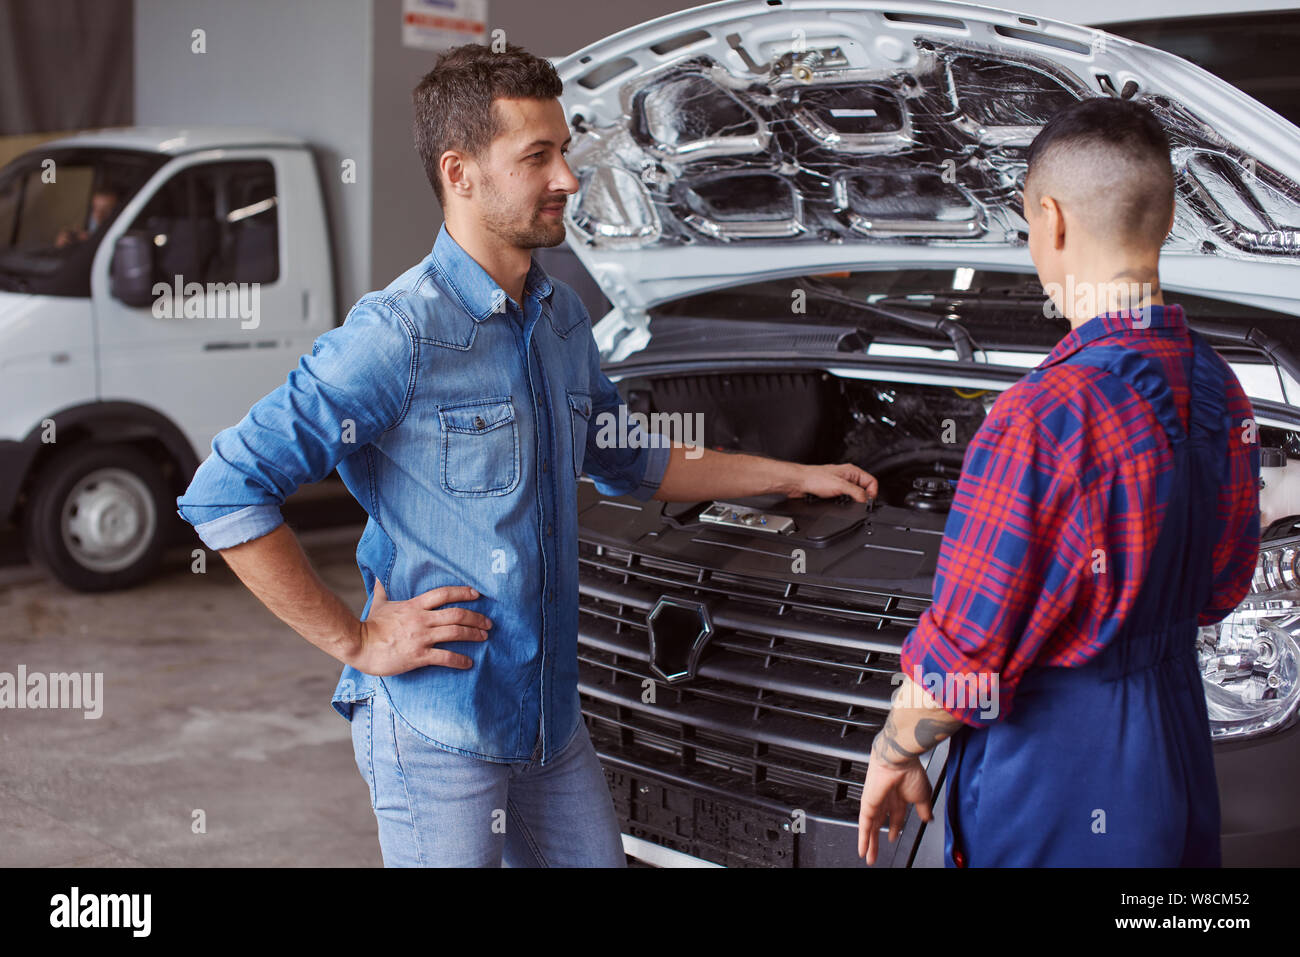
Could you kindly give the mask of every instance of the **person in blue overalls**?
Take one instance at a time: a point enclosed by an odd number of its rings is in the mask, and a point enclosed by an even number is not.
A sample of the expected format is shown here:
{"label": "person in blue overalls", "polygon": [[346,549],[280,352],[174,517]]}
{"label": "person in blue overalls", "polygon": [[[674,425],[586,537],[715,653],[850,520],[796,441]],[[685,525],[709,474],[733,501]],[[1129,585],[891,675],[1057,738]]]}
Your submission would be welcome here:
{"label": "person in blue overalls", "polygon": [[859,821],[859,854],[874,864],[885,820],[895,841],[910,803],[929,822],[931,788],[918,756],[950,737],[945,844],[946,866],[1219,866],[1220,817],[1208,715],[1195,649],[1198,626],[1219,622],[1237,606],[1249,589],[1259,545],[1259,451],[1250,404],[1230,367],[1187,325],[1181,306],[1165,304],[1158,280],[1158,253],[1174,222],[1174,178],[1166,135],[1151,110],[1136,102],[1099,97],[1075,102],[1048,122],[1030,145],[1023,199],[1031,256],[1053,306],[1070,321],[1071,330],[1038,367],[998,398],[966,452],[935,575],[934,599],[901,649],[902,680],[885,725],[873,743]]}

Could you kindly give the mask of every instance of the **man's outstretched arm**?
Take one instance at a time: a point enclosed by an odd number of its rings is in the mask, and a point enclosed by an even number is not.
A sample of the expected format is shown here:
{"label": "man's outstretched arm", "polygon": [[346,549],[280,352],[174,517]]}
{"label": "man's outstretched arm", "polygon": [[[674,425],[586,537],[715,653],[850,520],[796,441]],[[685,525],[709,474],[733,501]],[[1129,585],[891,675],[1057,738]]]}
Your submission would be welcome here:
{"label": "man's outstretched arm", "polygon": [[827,497],[846,495],[861,503],[877,495],[878,485],[874,477],[857,466],[848,463],[814,466],[738,453],[726,453],[674,444],[665,474],[653,498],[662,501],[691,501],[779,493],[790,497],[805,494]]}
{"label": "man's outstretched arm", "polygon": [[[717,452],[697,445],[673,443],[670,435],[644,431],[627,413],[622,395],[601,368],[601,356],[589,329],[587,333],[591,407],[583,469],[605,495],[629,495],[640,500],[679,501],[738,498],[777,493],[792,497],[807,493],[826,498],[844,494],[861,503],[877,495],[877,479],[853,464],[807,465],[746,454]],[[631,419],[629,433],[619,434],[620,426],[610,429],[616,423],[627,423]]]}

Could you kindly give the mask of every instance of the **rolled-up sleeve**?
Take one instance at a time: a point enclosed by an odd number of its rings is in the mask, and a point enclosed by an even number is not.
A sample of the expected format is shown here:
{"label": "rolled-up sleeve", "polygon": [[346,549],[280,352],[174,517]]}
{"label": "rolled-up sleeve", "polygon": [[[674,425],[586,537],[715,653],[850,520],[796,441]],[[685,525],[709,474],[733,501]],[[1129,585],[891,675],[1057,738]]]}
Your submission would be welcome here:
{"label": "rolled-up sleeve", "polygon": [[670,437],[644,429],[626,409],[624,400],[614,384],[601,370],[599,351],[588,322],[584,331],[589,343],[589,378],[592,404],[584,461],[584,472],[590,476],[603,495],[627,495],[642,501],[650,500],[659,488],[669,463],[672,446]]}
{"label": "rolled-up sleeve", "polygon": [[963,695],[950,694],[935,702],[966,724],[979,728],[1008,714],[1020,676],[1037,660],[1074,604],[1093,544],[1097,517],[1081,502],[1079,483],[1067,461],[1035,421],[1018,415],[990,416],[971,442],[947,521],[934,579],[934,599],[902,645],[901,672],[919,685],[966,690]]}
{"label": "rolled-up sleeve", "polygon": [[177,499],[177,514],[192,525],[206,546],[217,551],[260,537],[282,524],[280,506],[299,486],[323,479],[343,460],[398,423],[406,409],[412,380],[414,341],[408,320],[383,299],[362,299],[350,310],[344,324],[317,337],[311,354],[303,356],[285,383],[254,404],[240,422],[220,432],[184,494]]}

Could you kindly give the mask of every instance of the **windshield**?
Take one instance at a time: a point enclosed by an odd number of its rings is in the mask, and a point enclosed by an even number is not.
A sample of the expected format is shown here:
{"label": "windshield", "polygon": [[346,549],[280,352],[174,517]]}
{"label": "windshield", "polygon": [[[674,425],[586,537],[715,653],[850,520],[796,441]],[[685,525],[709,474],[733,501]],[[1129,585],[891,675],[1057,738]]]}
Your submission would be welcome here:
{"label": "windshield", "polygon": [[140,151],[93,148],[51,148],[32,151],[11,162],[0,174],[0,289],[53,295],[90,296],[90,265],[106,228],[167,157]]}

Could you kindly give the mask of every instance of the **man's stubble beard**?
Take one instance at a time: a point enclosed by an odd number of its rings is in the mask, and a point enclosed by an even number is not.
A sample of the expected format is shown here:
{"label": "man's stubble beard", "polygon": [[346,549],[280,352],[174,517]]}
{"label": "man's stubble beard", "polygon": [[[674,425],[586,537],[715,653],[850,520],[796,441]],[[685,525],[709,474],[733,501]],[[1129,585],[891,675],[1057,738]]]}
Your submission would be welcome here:
{"label": "man's stubble beard", "polygon": [[482,219],[484,226],[504,241],[520,249],[530,249],[557,246],[565,241],[566,232],[562,217],[552,225],[540,220],[540,210],[534,205],[531,220],[522,221],[509,203],[497,189],[491,179],[485,176],[483,182],[485,203]]}

